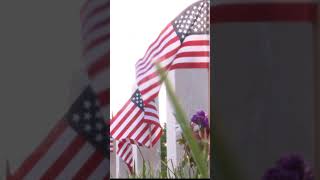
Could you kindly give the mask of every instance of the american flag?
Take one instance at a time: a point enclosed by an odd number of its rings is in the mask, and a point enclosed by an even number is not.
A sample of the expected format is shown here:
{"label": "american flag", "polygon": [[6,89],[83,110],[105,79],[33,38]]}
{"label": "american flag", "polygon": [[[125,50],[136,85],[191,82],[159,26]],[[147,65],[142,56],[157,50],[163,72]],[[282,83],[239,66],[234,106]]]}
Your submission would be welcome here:
{"label": "american flag", "polygon": [[159,63],[161,67],[165,68],[167,71],[180,68],[209,68],[209,58],[210,40],[209,31],[210,27],[209,12],[210,5],[208,0],[203,0],[195,3],[188,7],[166,26],[155,41],[150,45],[143,58],[140,59],[136,64],[136,79],[138,87],[141,93],[142,98],[146,104],[156,98],[159,92],[161,83],[154,63]]}
{"label": "american flag", "polygon": [[161,127],[159,123],[159,119],[155,102],[153,101],[146,105],[145,106],[141,97],[141,93],[137,89],[134,93],[124,106],[120,110],[111,121],[110,126],[110,133],[113,138],[117,140],[129,139],[133,141],[137,144],[141,144],[147,147],[154,145],[160,137],[162,131]]}
{"label": "american flag", "polygon": [[110,125],[110,134],[115,140],[119,141],[117,147],[117,153],[124,161],[128,166],[131,171],[133,163],[132,154],[132,148],[131,144],[135,144],[141,146],[150,147],[157,143],[160,138],[162,133],[162,129],[159,122],[158,112],[157,107],[155,101],[152,101],[146,105],[144,105],[140,92],[136,90],[128,101],[112,119]]}
{"label": "american flag", "polygon": [[134,162],[133,159],[133,149],[132,145],[129,140],[123,139],[125,140],[118,141],[117,148],[117,153],[120,158],[124,161],[128,168],[131,174],[132,173],[133,173]]}
{"label": "american flag", "polygon": [[109,168],[108,135],[107,137],[108,129],[100,111],[100,102],[90,86],[85,88],[66,114],[56,125],[51,131],[47,137],[10,177],[11,180],[30,179],[30,180],[37,179],[108,179],[109,175],[108,168]]}
{"label": "american flag", "polygon": [[109,73],[109,0],[87,0],[81,8],[82,33],[84,46],[83,54],[86,61],[86,74],[90,81],[82,91],[65,115],[55,126],[39,146],[27,157],[16,171],[12,173],[8,179],[13,180],[28,179],[32,180],[37,179],[109,179],[109,138],[108,134],[109,130],[106,121],[108,119],[109,107],[109,83],[107,82]]}
{"label": "american flag", "polygon": [[110,36],[109,32],[110,18],[110,5],[109,0],[87,0],[84,4],[81,9],[82,35],[84,47],[83,52],[85,63],[87,67],[87,71],[91,86],[98,97],[100,99],[102,111],[107,121],[109,118],[110,86],[109,78],[110,68]]}
{"label": "american flag", "polygon": [[[131,97],[111,121],[110,134],[117,140],[121,140],[128,139],[120,143],[125,144],[117,148],[129,147],[131,141],[136,144],[140,144],[149,147],[155,144],[159,139],[162,133],[162,129],[159,122],[158,111],[154,102],[159,92],[161,83],[154,65],[158,61],[167,71],[180,68],[209,68],[209,46],[210,42],[209,31],[209,1],[205,0],[194,3],[178,15],[173,21],[169,23],[154,42],[149,47],[143,58],[136,63],[136,77],[138,88]],[[131,156],[119,156],[130,166],[131,159],[126,159]],[[123,154],[132,154],[132,148],[125,148]]]}

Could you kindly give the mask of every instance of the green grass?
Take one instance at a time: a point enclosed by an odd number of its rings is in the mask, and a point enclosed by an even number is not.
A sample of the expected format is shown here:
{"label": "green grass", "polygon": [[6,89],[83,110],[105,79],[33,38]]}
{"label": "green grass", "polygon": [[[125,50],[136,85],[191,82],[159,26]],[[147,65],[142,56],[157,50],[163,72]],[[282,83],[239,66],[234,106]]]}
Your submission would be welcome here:
{"label": "green grass", "polygon": [[202,151],[201,150],[193,134],[191,127],[189,126],[189,122],[185,112],[184,112],[180,103],[174,92],[171,84],[166,77],[166,75],[162,68],[158,65],[157,64],[157,69],[161,78],[161,82],[164,81],[169,98],[175,110],[175,113],[176,119],[180,126],[182,130],[183,136],[185,137],[189,147],[191,151],[191,154],[196,164],[197,168],[199,172],[200,178],[208,178],[208,168],[206,158]]}
{"label": "green grass", "polygon": [[[153,169],[150,165],[146,166],[146,163],[143,159],[143,168],[141,173],[139,174],[130,175],[129,178],[198,178],[209,178],[209,163],[207,160],[207,148],[201,148],[193,134],[191,127],[189,126],[189,122],[185,112],[184,112],[180,103],[178,99],[174,93],[172,86],[167,78],[166,80],[166,75],[159,65],[156,65],[161,78],[161,81],[165,83],[167,93],[172,104],[175,110],[175,115],[176,119],[180,126],[187,145],[190,150],[190,153],[194,161],[195,165],[190,165],[190,156],[189,159],[185,157],[181,162],[176,168],[172,169],[169,167],[173,167],[172,161],[165,161],[162,147],[161,152],[161,164],[162,166],[158,174],[153,174]],[[227,147],[225,140],[222,136],[221,130],[222,126],[221,119],[216,120],[214,128],[211,128],[211,135],[213,135],[213,144],[211,144],[211,149],[213,149],[213,153],[211,153],[213,157],[213,165],[215,170],[213,173],[213,178],[221,180],[241,180],[243,179],[237,167],[239,167],[231,153]]]}

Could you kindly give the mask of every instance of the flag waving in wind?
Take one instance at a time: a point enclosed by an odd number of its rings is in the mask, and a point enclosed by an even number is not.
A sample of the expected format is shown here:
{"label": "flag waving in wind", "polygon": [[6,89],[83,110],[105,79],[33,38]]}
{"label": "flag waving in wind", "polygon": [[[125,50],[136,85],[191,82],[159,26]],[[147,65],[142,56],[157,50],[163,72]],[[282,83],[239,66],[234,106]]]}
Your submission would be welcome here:
{"label": "flag waving in wind", "polygon": [[[148,48],[143,58],[137,61],[136,66],[136,83],[137,87],[130,98],[115,116],[111,119],[110,126],[110,135],[116,140],[122,142],[118,148],[126,147],[125,150],[130,151],[130,145],[125,143],[131,143],[151,147],[158,142],[162,133],[162,129],[160,125],[157,106],[155,102],[159,92],[161,83],[155,65],[158,62],[162,68],[163,66],[167,72],[171,70],[182,68],[209,68],[209,46],[210,42],[209,31],[209,14],[210,5],[208,0],[201,0],[189,6],[164,28],[156,40]],[[119,155],[130,167],[132,161],[127,152]]]}
{"label": "flag waving in wind", "polygon": [[108,119],[109,107],[109,85],[107,81],[109,72],[109,35],[108,31],[109,27],[109,0],[86,0],[81,10],[82,35],[84,46],[83,54],[85,61],[85,69],[83,83],[84,86],[79,89],[80,93],[76,95],[76,99],[63,117],[61,118],[43,141],[23,162],[9,177],[13,180],[28,180],[69,179],[77,180],[82,179],[100,180],[105,179],[109,179],[109,146],[108,127],[106,121]]}
{"label": "flag waving in wind", "polygon": [[209,68],[209,62],[210,40],[209,31],[210,27],[209,12],[210,5],[208,0],[203,0],[195,3],[187,8],[165,27],[158,37],[149,47],[143,58],[136,63],[136,79],[138,87],[141,93],[142,98],[145,104],[157,97],[160,90],[161,83],[154,63],[159,63],[161,67],[168,71],[173,69],[184,68]]}

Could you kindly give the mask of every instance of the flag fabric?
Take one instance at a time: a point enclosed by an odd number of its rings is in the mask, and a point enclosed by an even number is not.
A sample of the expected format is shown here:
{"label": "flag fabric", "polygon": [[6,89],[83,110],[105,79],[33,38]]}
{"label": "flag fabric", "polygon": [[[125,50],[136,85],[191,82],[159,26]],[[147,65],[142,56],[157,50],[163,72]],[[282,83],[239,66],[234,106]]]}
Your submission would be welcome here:
{"label": "flag fabric", "polygon": [[167,71],[180,68],[209,68],[209,63],[210,35],[209,37],[210,22],[209,18],[210,4],[208,0],[202,0],[191,5],[187,8],[165,27],[156,40],[150,45],[143,58],[137,61],[136,66],[136,79],[138,87],[141,93],[142,98],[146,104],[150,101],[157,97],[159,92],[161,83],[155,65],[156,62]]}
{"label": "flag fabric", "polygon": [[83,55],[85,60],[86,74],[89,80],[66,114],[58,122],[39,146],[27,157],[16,171],[11,174],[10,179],[17,180],[24,179],[28,180],[41,179],[105,179],[109,179],[109,138],[108,134],[109,130],[106,121],[108,119],[109,107],[109,85],[108,81],[109,67],[109,0],[87,0],[81,8],[82,35],[84,44]]}
{"label": "flag fabric", "polygon": [[155,63],[159,62],[167,71],[180,68],[209,68],[209,22],[209,10],[210,6],[208,0],[202,0],[190,6],[176,17],[173,21],[169,23],[154,42],[149,47],[143,58],[136,63],[136,80],[138,87],[130,98],[111,121],[110,126],[110,135],[116,140],[120,141],[117,147],[118,149],[117,154],[125,161],[129,168],[132,168],[132,148],[130,144],[135,144],[150,147],[157,143],[160,138],[162,133],[162,129],[159,122],[158,111],[155,102],[160,89],[160,78],[156,71]]}
{"label": "flag fabric", "polygon": [[91,86],[98,97],[100,101],[101,105],[102,112],[106,119],[109,120],[109,116],[110,88],[109,76],[110,70],[110,49],[109,51],[110,39],[109,29],[110,21],[110,4],[109,0],[87,0],[82,7],[80,12],[81,20],[82,33],[83,43],[83,54],[85,61],[87,71]]}
{"label": "flag fabric", "polygon": [[110,134],[115,140],[119,141],[117,147],[117,153],[120,158],[126,163],[131,173],[133,168],[132,143],[141,146],[150,147],[157,143],[160,138],[162,133],[162,129],[159,122],[158,111],[155,101],[151,101],[149,104],[145,105],[144,104],[140,93],[137,89],[127,102],[111,121],[110,126]]}
{"label": "flag fabric", "polygon": [[108,140],[107,131],[108,129],[100,111],[100,107],[98,99],[89,85],[77,99],[63,118],[59,121],[46,138],[12,175],[12,179],[24,179],[28,180],[39,179],[100,179],[107,179],[109,175],[108,169],[109,165]]}
{"label": "flag fabric", "polygon": [[113,138],[110,137],[110,152],[113,152],[114,150],[114,143]]}
{"label": "flag fabric", "polygon": [[134,162],[133,159],[133,149],[132,145],[129,140],[123,139],[125,140],[118,141],[117,148],[117,153],[120,158],[124,161],[128,168],[130,173],[133,173]]}
{"label": "flag fabric", "polygon": [[147,147],[153,146],[159,139],[162,133],[162,129],[159,122],[158,111],[155,102],[153,101],[146,105],[145,106],[141,97],[141,94],[138,89],[137,89],[131,97],[127,102],[120,110],[111,121],[110,126],[110,135],[116,140],[129,139],[136,144],[141,144]]}

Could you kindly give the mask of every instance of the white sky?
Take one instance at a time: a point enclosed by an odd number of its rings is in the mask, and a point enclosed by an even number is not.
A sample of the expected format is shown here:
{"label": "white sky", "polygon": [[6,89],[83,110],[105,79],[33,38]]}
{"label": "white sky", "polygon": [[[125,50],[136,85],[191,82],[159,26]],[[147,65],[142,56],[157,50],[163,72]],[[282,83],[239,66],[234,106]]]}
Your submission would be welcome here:
{"label": "white sky", "polygon": [[[116,0],[111,0],[110,17],[110,48],[111,52],[110,57],[111,64],[110,75],[111,75],[110,82],[111,91],[110,92],[110,107],[111,113],[116,114],[132,94],[135,81],[135,69],[134,69],[136,61],[143,56],[149,45],[153,42],[168,23],[172,20],[182,11],[191,4],[198,0]],[[166,113],[160,110],[160,121],[163,121],[161,113]]]}

